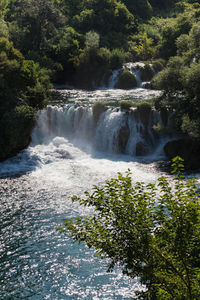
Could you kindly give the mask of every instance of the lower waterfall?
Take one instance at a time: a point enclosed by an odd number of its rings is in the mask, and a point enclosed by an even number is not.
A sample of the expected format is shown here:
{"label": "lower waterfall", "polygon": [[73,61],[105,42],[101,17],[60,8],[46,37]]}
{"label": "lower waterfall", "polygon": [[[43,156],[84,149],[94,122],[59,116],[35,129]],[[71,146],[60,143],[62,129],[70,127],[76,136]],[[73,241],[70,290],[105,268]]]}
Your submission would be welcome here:
{"label": "lower waterfall", "polygon": [[77,106],[63,105],[61,106],[48,106],[47,110],[40,111],[38,114],[38,118],[37,125],[33,132],[32,139],[32,143],[34,144],[46,142],[54,136],[60,136],[69,139],[69,141],[86,145],[98,151],[117,154],[115,153],[130,155],[134,157],[153,154],[162,141],[162,138],[152,127],[162,121],[159,112],[153,110],[148,114],[146,116],[134,109],[127,111],[122,111],[118,108],[110,108],[101,114],[97,123],[94,122],[92,108],[89,106]]}
{"label": "lower waterfall", "polygon": [[80,105],[62,104],[49,106],[38,113],[36,126],[33,131],[31,145],[16,156],[0,164],[0,194],[1,198],[0,207],[1,216],[0,231],[0,259],[1,279],[0,299],[8,299],[65,299],[80,300],[107,299],[128,300],[135,297],[135,290],[144,288],[138,282],[137,278],[130,280],[121,273],[120,269],[116,268],[112,274],[106,272],[107,261],[101,261],[96,256],[94,251],[76,243],[67,235],[62,235],[55,230],[55,226],[62,224],[63,220],[91,214],[91,209],[81,207],[76,203],[72,203],[70,196],[75,195],[84,195],[84,191],[91,189],[93,185],[103,185],[105,180],[116,176],[117,172],[126,172],[127,168],[131,170],[133,183],[138,181],[149,182],[154,182],[161,173],[156,167],[154,160],[163,158],[162,148],[165,138],[155,132],[152,126],[161,121],[160,114],[153,110],[146,116],[133,109],[122,111],[118,108],[111,107],[101,114],[98,120],[94,120],[93,111],[90,103],[86,105]]}

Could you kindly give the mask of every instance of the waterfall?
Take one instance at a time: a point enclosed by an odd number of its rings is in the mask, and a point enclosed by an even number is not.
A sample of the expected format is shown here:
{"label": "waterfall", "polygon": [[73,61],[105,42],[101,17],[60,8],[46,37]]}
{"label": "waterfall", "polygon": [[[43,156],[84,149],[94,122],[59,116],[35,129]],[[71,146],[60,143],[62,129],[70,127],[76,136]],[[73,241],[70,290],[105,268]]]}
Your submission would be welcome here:
{"label": "waterfall", "polygon": [[119,73],[123,70],[123,68],[119,68],[121,69],[114,70],[109,80],[108,86],[111,90],[112,89],[116,86],[114,85],[118,82],[117,81]]}
{"label": "waterfall", "polygon": [[[108,88],[114,88],[116,83],[117,83],[119,73],[123,71],[123,70],[127,70],[136,76],[137,82],[137,87],[146,89],[150,88],[150,81],[143,81],[142,78],[142,74],[144,71],[145,67],[145,63],[141,62],[134,62],[136,63],[128,62],[130,63],[125,63],[122,68],[113,71],[113,72],[110,78],[108,86],[110,87]],[[152,76],[152,77],[156,75],[155,72]],[[149,66],[151,66],[150,64]]]}
{"label": "waterfall", "polygon": [[142,87],[141,73],[141,69],[144,68],[145,64],[141,62],[132,63],[130,62],[124,65],[124,69],[127,69],[136,76],[137,81],[137,85],[138,87]]}
{"label": "waterfall", "polygon": [[142,156],[152,154],[155,150],[159,143],[161,138],[153,129],[153,125],[163,121],[161,121],[160,113],[153,110],[146,116],[139,113],[137,109],[132,109],[129,111],[122,111],[118,108],[110,108],[101,114],[97,123],[94,122],[92,108],[89,106],[77,106],[64,105],[62,106],[48,106],[48,108],[39,112],[38,117],[37,125],[32,134],[32,142],[34,145],[38,143],[44,143],[48,142],[50,138],[58,136],[68,139],[70,142],[82,145],[84,144],[91,147],[95,150],[110,153],[122,153],[134,156]]}

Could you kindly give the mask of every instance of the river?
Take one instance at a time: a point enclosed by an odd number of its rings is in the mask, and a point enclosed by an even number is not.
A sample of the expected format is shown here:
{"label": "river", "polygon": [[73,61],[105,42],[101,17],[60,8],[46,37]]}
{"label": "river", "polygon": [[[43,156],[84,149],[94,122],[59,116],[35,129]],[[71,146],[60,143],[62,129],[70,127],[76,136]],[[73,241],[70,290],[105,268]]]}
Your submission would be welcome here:
{"label": "river", "polygon": [[[102,184],[107,178],[116,177],[117,172],[124,172],[129,168],[132,173],[133,182],[141,180],[147,182],[155,181],[160,174],[156,167],[155,159],[163,160],[162,141],[152,147],[147,155],[136,157],[133,150],[136,139],[143,141],[140,133],[141,129],[133,118],[127,121],[130,128],[130,137],[123,154],[118,153],[116,143],[119,130],[118,125],[124,122],[125,114],[116,109],[112,108],[106,112],[99,122],[94,132],[91,120],[91,107],[85,106],[75,106],[71,104],[51,106],[46,110],[39,113],[37,125],[32,134],[32,142],[28,149],[21,152],[15,157],[0,164],[0,210],[1,214],[0,233],[0,299],[60,299],[131,299],[134,295],[134,291],[140,287],[137,279],[131,280],[121,274],[120,270],[116,268],[112,274],[106,272],[107,262],[96,257],[94,250],[73,242],[69,236],[60,234],[55,230],[55,226],[62,223],[64,219],[89,214],[90,210],[81,207],[77,204],[73,204],[69,198],[72,194],[82,195],[85,190],[91,189],[93,184]],[[60,91],[68,97],[68,102],[90,103],[96,100],[103,99],[108,102],[121,99],[135,99],[135,102],[147,98],[148,90],[136,89],[131,91],[113,90],[82,91],[73,89]],[[157,95],[153,91],[149,91],[151,97]],[[153,135],[149,142],[153,146]]]}

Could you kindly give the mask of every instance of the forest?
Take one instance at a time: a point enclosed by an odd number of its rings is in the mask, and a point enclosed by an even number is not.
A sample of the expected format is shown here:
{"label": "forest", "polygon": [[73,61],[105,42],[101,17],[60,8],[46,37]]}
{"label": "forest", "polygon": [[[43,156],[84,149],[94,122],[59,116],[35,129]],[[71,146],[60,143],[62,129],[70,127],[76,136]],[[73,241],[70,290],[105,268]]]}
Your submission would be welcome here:
{"label": "forest", "polygon": [[[166,153],[172,157],[179,153],[187,162],[192,155],[197,162],[200,144],[200,111],[199,98],[200,64],[199,58],[200,48],[200,1],[190,0],[179,1],[165,0],[125,0],[121,1],[111,0],[0,0],[0,117],[0,126],[1,130],[0,143],[0,159],[3,160],[15,154],[28,145],[30,141],[30,133],[35,123],[35,112],[45,106],[50,98],[50,90],[55,83],[67,83],[76,87],[86,89],[92,88],[92,82],[107,81],[113,70],[119,68],[125,62],[132,62],[143,61],[150,67],[150,71],[158,72],[157,76],[153,78],[151,84],[154,89],[164,90],[163,96],[155,100],[154,107],[159,110],[174,110],[172,130],[183,133],[183,139],[167,146]],[[186,152],[176,153],[180,148],[190,150]],[[191,166],[196,164],[192,161]]]}

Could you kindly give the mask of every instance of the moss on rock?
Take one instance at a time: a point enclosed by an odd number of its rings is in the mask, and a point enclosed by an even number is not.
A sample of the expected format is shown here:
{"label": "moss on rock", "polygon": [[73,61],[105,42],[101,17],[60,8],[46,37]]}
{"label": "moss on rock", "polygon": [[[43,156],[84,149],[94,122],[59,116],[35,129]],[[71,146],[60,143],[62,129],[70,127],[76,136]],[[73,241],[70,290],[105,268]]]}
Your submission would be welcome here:
{"label": "moss on rock", "polygon": [[124,89],[132,89],[136,87],[137,87],[137,81],[136,76],[129,71],[127,70],[125,70],[121,72],[118,76],[118,80],[116,84],[115,83],[115,88]]}
{"label": "moss on rock", "polygon": [[107,106],[105,105],[106,104],[100,101],[98,101],[94,103],[92,108],[93,114],[93,119],[95,124],[97,124],[98,121],[102,113],[106,111],[107,110]]}

